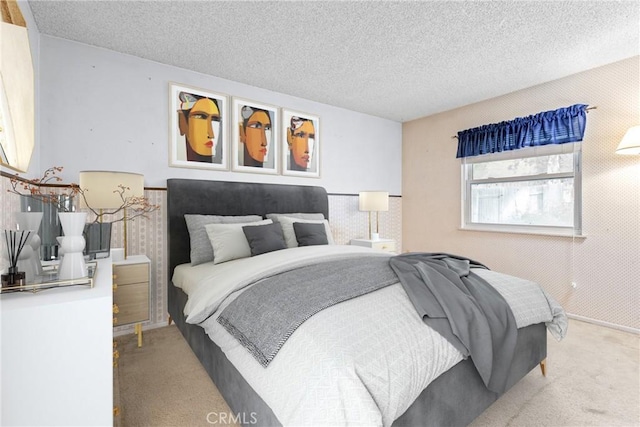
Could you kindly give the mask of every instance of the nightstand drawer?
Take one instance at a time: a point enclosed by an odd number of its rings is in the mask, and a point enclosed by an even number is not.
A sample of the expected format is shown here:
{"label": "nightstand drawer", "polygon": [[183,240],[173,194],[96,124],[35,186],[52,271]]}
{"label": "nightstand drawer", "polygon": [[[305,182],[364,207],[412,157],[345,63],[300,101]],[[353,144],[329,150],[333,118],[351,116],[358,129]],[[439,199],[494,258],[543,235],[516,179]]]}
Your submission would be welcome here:
{"label": "nightstand drawer", "polygon": [[396,247],[395,240],[391,239],[380,239],[376,240],[364,239],[352,239],[350,243],[351,245],[367,247],[388,252],[396,252]]}
{"label": "nightstand drawer", "polygon": [[[118,326],[148,320],[149,316],[149,282],[131,284],[124,286],[119,286],[114,295],[114,301],[117,305],[119,311],[118,316]],[[145,264],[143,267],[147,267]]]}
{"label": "nightstand drawer", "polygon": [[386,251],[391,252],[395,252],[395,241],[375,241],[373,242],[372,243],[372,248]]}
{"label": "nightstand drawer", "polygon": [[[149,271],[148,273],[149,266],[145,262],[140,264],[122,265],[114,265],[113,267],[115,276],[114,283],[120,286],[134,283],[147,282],[149,281]],[[119,288],[116,293],[121,290]]]}

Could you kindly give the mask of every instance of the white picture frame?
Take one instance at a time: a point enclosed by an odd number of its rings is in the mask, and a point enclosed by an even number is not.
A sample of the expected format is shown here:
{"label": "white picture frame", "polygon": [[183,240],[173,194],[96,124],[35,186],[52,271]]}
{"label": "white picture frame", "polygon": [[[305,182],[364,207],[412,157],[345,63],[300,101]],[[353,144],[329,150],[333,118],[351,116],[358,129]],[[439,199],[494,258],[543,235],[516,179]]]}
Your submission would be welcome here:
{"label": "white picture frame", "polygon": [[[229,164],[228,95],[175,83],[170,83],[169,122],[170,129],[169,148],[169,165],[173,167],[195,168],[217,170],[229,170]],[[192,114],[193,107],[202,109],[198,115]],[[189,133],[195,141],[189,141]]]}
{"label": "white picture frame", "polygon": [[232,143],[232,170],[242,172],[271,174],[279,174],[280,168],[280,109],[275,106],[241,98],[233,97],[232,102],[232,119],[231,123]]}
{"label": "white picture frame", "polygon": [[282,159],[282,174],[292,176],[309,177],[320,178],[320,158],[321,152],[320,119],[317,115],[307,113],[283,108],[282,111],[282,139],[281,143]]}

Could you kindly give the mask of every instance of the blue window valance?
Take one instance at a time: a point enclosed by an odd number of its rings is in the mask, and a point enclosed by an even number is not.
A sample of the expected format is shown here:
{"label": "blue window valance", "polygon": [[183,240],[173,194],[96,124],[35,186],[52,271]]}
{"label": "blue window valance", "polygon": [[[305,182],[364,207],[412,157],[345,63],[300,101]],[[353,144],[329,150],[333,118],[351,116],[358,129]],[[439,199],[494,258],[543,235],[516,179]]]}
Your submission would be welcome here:
{"label": "blue window valance", "polygon": [[583,139],[586,123],[586,113],[587,105],[581,104],[576,104],[571,106],[508,121],[486,125],[458,132],[458,148],[456,157],[461,158],[531,147],[553,144],[561,144],[579,141]]}

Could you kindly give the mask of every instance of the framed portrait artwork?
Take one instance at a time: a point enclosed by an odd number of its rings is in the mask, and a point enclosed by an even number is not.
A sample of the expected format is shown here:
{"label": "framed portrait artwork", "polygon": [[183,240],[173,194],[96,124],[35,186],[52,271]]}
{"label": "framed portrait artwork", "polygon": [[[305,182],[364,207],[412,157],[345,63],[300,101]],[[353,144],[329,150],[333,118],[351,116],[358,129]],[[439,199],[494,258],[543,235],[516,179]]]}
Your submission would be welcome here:
{"label": "framed portrait artwork", "polygon": [[283,175],[288,175],[310,177],[320,177],[320,128],[319,117],[305,113],[283,109],[282,112],[282,155]]}
{"label": "framed portrait artwork", "polygon": [[223,170],[228,169],[228,96],[201,89],[170,83],[170,115],[169,119],[170,127],[170,166]]}
{"label": "framed portrait artwork", "polygon": [[279,108],[272,106],[234,97],[232,101],[232,122],[231,126],[232,140],[232,169],[236,171],[273,174],[279,174],[279,119]]}

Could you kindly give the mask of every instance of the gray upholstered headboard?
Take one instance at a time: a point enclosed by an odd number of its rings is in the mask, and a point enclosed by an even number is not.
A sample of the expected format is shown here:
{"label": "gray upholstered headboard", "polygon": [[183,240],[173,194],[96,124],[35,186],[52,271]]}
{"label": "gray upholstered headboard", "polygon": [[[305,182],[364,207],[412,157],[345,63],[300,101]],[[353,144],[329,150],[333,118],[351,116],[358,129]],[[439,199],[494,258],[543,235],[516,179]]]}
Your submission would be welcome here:
{"label": "gray upholstered headboard", "polygon": [[183,214],[242,215],[264,215],[268,213],[290,213],[294,212],[321,213],[328,219],[328,200],[326,191],[323,187],[233,182],[181,179],[167,179],[167,210],[169,261],[168,278],[170,282],[175,266],[190,261],[190,247],[189,236]]}

